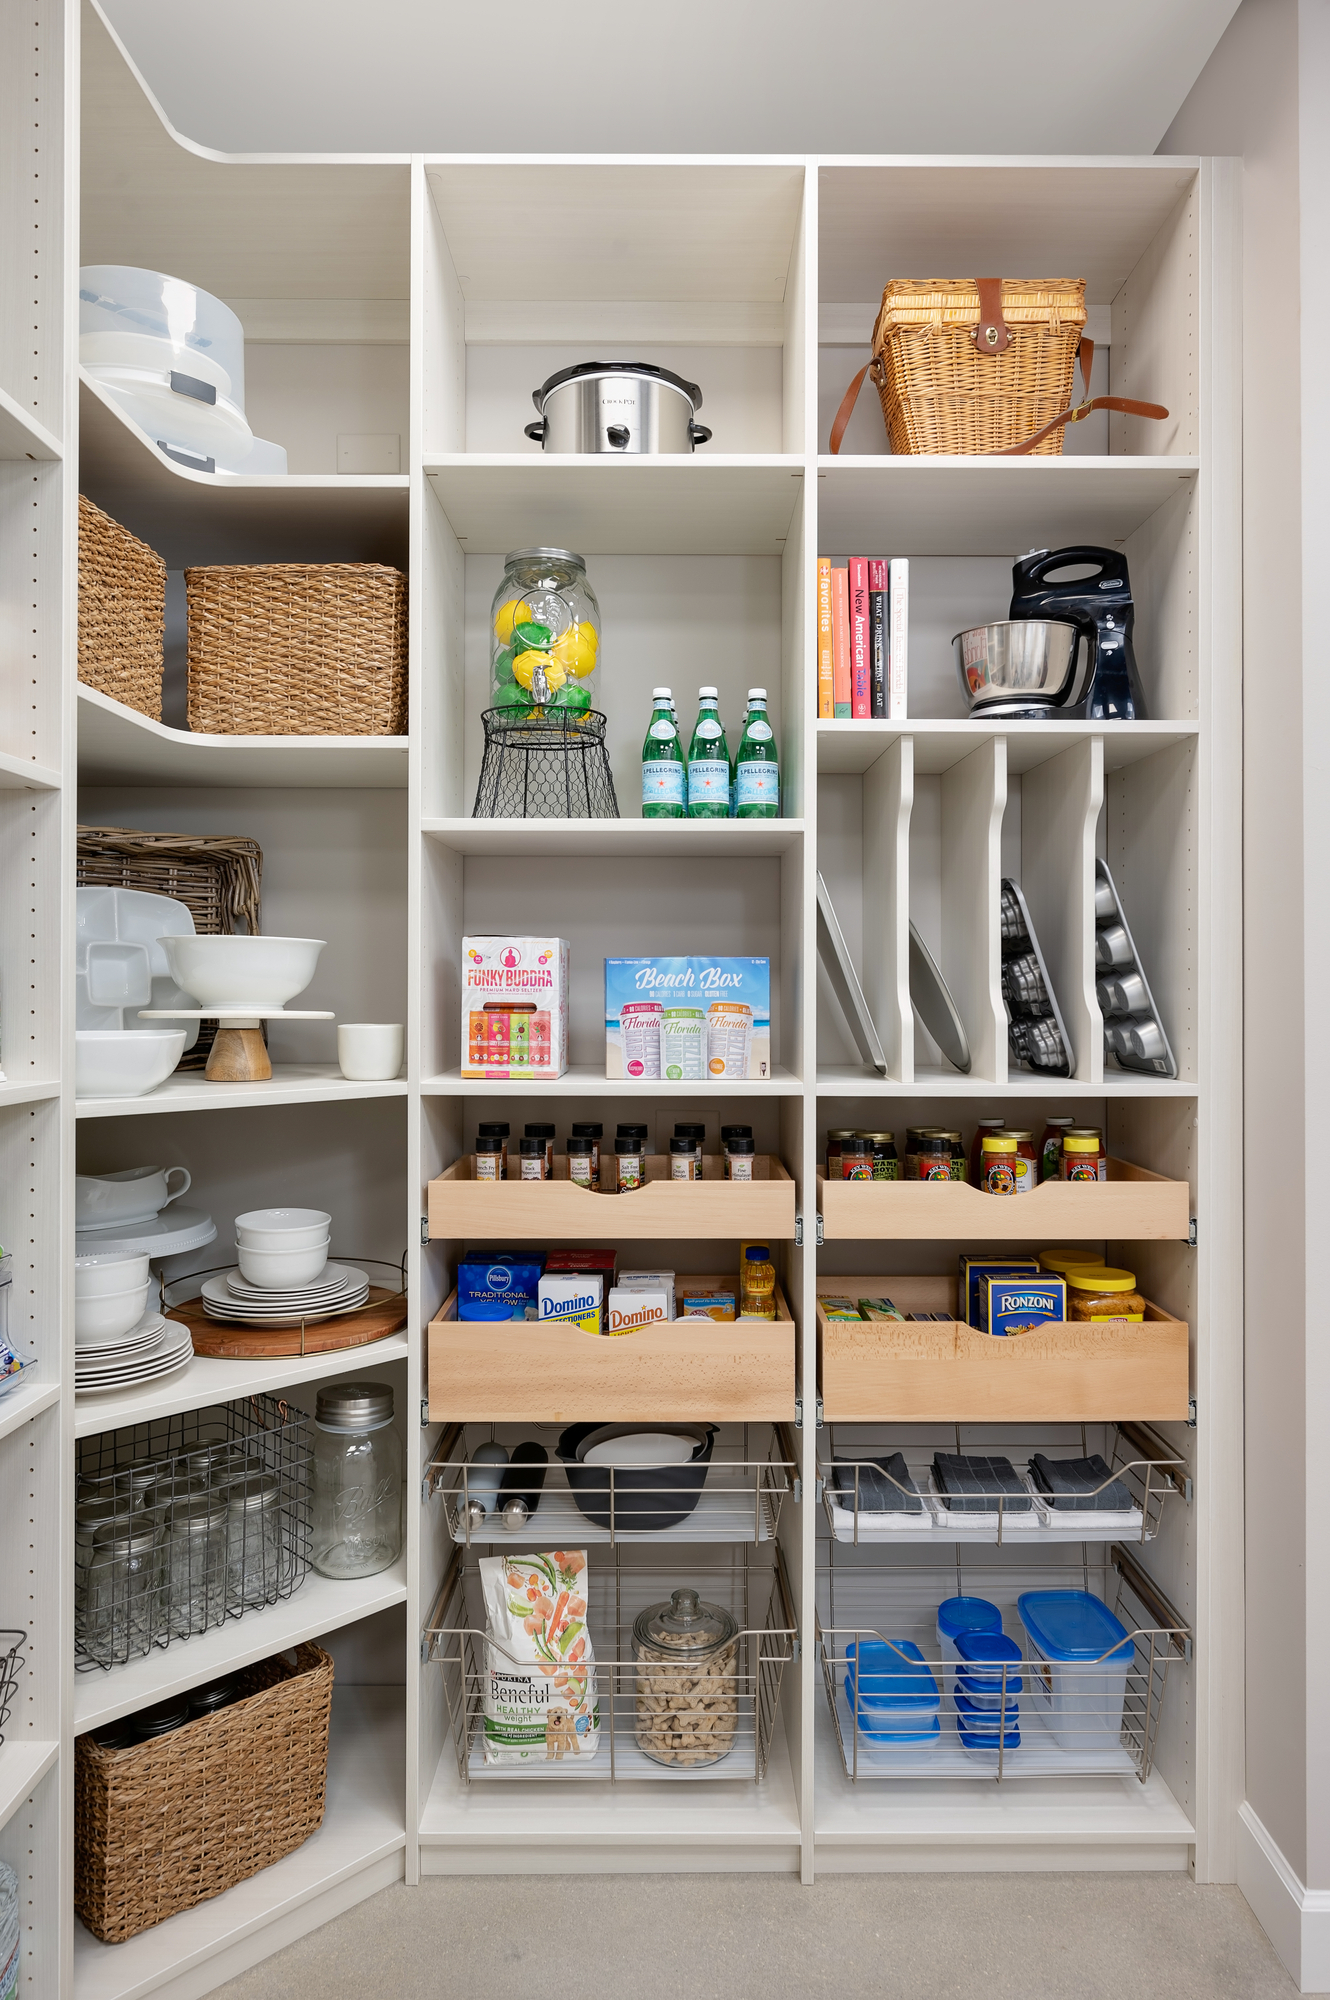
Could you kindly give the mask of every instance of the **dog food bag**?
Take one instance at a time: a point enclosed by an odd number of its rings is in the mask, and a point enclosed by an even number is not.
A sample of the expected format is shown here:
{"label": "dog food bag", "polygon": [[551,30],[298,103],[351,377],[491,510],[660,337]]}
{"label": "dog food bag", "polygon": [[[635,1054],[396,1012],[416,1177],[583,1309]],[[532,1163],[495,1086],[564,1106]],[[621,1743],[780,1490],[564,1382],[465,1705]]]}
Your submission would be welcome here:
{"label": "dog food bag", "polygon": [[570,1757],[591,1758],[598,1746],[599,1717],[592,1644],[587,1624],[587,1552],[556,1551],[482,1558],[479,1567],[487,1618],[484,1701],[484,1758],[487,1765],[541,1764]]}

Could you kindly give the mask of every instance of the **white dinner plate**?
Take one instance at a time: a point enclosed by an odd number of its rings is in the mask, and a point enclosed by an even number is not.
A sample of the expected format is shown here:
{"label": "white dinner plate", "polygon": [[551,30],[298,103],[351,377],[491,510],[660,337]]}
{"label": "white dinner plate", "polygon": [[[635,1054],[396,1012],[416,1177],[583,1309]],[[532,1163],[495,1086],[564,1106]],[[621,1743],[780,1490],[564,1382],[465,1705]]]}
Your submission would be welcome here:
{"label": "white dinner plate", "polygon": [[368,1282],[364,1272],[330,1261],[318,1282],[305,1286],[262,1288],[248,1283],[238,1268],[226,1274],[226,1289],[237,1301],[265,1304],[279,1303],[292,1306],[309,1303],[318,1303]]}
{"label": "white dinner plate", "polygon": [[122,1367],[93,1371],[76,1370],[75,1392],[112,1388],[122,1388],[157,1379],[186,1365],[193,1358],[194,1350],[187,1330],[184,1338],[137,1362]]}
{"label": "white dinner plate", "polygon": [[239,1313],[207,1303],[206,1308],[209,1318],[218,1322],[261,1329],[312,1325],[343,1316],[367,1303],[368,1294],[350,1294],[347,1299],[328,1306],[302,1309],[294,1313],[282,1313],[272,1310],[249,1313]]}
{"label": "white dinner plate", "polygon": [[122,1354],[140,1347],[160,1334],[165,1319],[160,1310],[152,1309],[122,1336],[113,1340],[105,1338],[81,1340],[76,1336],[76,1357],[106,1354]]}

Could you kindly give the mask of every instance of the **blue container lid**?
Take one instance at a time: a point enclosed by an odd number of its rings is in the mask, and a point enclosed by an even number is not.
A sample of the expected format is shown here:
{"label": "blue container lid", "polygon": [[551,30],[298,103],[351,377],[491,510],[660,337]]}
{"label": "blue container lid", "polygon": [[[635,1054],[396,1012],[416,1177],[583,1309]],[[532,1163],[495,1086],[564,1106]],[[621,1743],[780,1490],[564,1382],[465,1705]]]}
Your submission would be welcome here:
{"label": "blue container lid", "polygon": [[[961,1743],[968,1748],[981,1750],[996,1751],[1000,1745],[997,1730],[986,1732],[970,1727],[958,1719],[957,1732]],[[1001,1735],[1001,1747],[1005,1750],[1019,1748],[1021,1739],[1019,1727],[1014,1724]]]}
{"label": "blue container lid", "polygon": [[991,1665],[998,1667],[1021,1664],[1023,1656],[1017,1643],[1002,1632],[985,1631],[965,1631],[956,1636],[957,1650],[963,1660],[976,1667]]}
{"label": "blue container lid", "polygon": [[939,1604],[937,1615],[938,1632],[955,1641],[962,1632],[983,1632],[1000,1634],[1002,1630],[1001,1614],[995,1605],[979,1597],[955,1596]]}
{"label": "blue container lid", "polygon": [[[958,1693],[955,1698],[959,1726],[963,1725],[978,1733],[996,1735],[999,1719],[999,1710],[978,1707],[963,1694]],[[1001,1717],[1009,1726],[1013,1724],[1019,1712],[1019,1703],[1014,1700],[1008,1700],[1001,1711]]]}
{"label": "blue container lid", "polygon": [[[958,1697],[982,1697],[989,1702],[1003,1693],[1003,1684],[1000,1675],[986,1677],[972,1673],[958,1672],[955,1679],[955,1685]],[[1015,1698],[1024,1692],[1024,1680],[1021,1674],[1008,1671],[1004,1692],[1008,1703],[1014,1703]]]}
{"label": "blue container lid", "polygon": [[1023,1593],[1018,1599],[1018,1613],[1028,1634],[1049,1661],[1074,1663],[1108,1661],[1125,1664],[1135,1651],[1124,1626],[1097,1595],[1083,1590],[1056,1590]]}
{"label": "blue container lid", "polygon": [[855,1703],[855,1681],[860,1680],[858,1707],[863,1711],[878,1714],[897,1714],[923,1725],[923,1718],[940,1707],[940,1690],[917,1645],[907,1640],[888,1642],[873,1640],[847,1646],[846,1693],[853,1707]]}

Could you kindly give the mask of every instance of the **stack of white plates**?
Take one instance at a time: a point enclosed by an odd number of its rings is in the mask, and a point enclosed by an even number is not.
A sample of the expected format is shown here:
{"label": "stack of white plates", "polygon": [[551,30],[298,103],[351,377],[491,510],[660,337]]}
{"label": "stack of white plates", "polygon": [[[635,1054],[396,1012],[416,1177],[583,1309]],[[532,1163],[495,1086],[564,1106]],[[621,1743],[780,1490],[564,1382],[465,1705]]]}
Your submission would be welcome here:
{"label": "stack of white plates", "polygon": [[333,1318],[367,1303],[370,1283],[364,1271],[329,1261],[317,1281],[307,1286],[268,1290],[248,1284],[238,1268],[206,1279],[201,1290],[205,1308],[211,1318],[259,1327],[307,1324]]}
{"label": "stack of white plates", "polygon": [[122,1389],[158,1379],[184,1367],[194,1356],[189,1328],[150,1310],[129,1333],[114,1341],[97,1344],[81,1342],[76,1344],[75,1385],[77,1394],[104,1389]]}

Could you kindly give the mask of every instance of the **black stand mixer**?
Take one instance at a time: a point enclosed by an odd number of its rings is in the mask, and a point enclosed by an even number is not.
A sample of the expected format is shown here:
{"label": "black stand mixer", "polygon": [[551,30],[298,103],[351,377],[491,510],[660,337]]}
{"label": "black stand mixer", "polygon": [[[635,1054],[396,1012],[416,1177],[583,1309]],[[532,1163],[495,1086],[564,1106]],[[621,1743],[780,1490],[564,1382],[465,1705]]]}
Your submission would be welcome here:
{"label": "black stand mixer", "polygon": [[[1132,644],[1134,609],[1126,562],[1121,552],[1092,545],[1030,553],[1013,565],[1013,592],[1009,614],[1010,621],[1050,620],[1072,625],[1087,642],[1088,661],[1084,691],[1076,703],[1069,700],[1077,676],[1070,672],[1063,689],[1051,692],[1039,708],[1055,717],[1124,721],[1148,719]],[[1050,580],[1051,572],[1094,565],[1095,574],[1061,581]]]}

